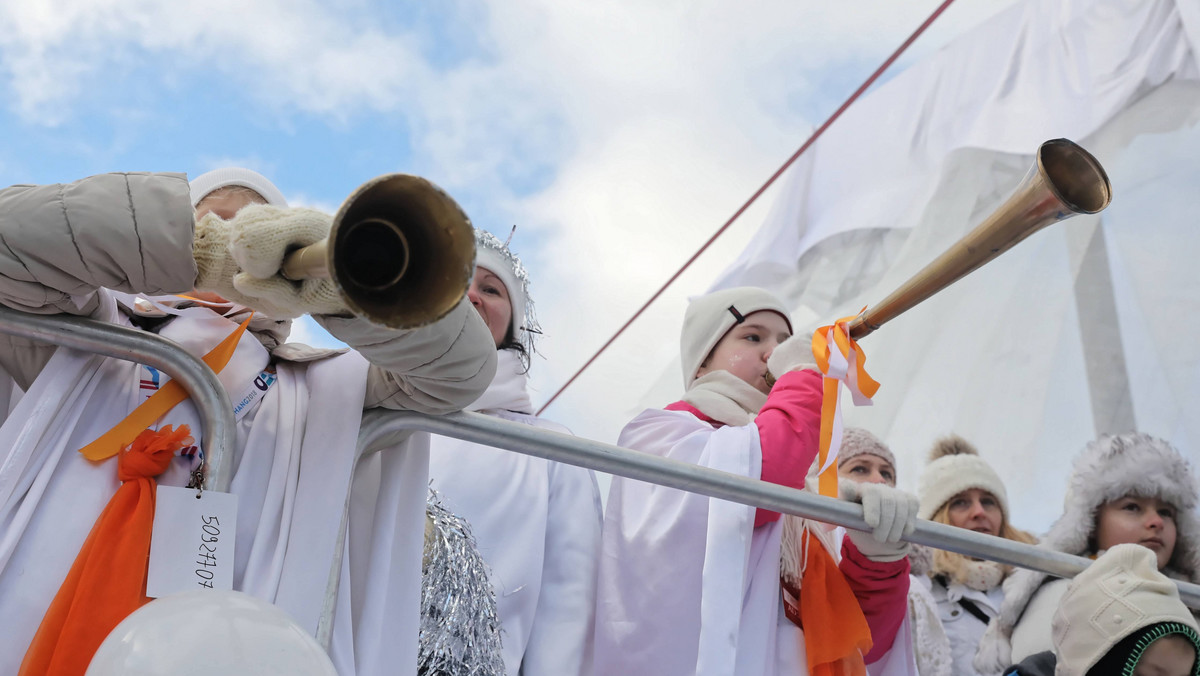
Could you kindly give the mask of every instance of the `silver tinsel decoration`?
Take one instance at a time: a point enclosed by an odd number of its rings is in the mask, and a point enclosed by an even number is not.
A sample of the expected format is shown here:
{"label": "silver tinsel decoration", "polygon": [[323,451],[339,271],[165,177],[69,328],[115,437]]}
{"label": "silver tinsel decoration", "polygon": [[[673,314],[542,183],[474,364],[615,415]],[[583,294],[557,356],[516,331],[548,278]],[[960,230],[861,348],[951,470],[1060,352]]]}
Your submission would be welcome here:
{"label": "silver tinsel decoration", "polygon": [[494,591],[490,583],[487,566],[479,553],[468,522],[442,507],[436,493],[431,488],[427,501],[427,515],[424,548],[418,673],[425,676],[503,676],[505,672],[501,649],[501,630]]}

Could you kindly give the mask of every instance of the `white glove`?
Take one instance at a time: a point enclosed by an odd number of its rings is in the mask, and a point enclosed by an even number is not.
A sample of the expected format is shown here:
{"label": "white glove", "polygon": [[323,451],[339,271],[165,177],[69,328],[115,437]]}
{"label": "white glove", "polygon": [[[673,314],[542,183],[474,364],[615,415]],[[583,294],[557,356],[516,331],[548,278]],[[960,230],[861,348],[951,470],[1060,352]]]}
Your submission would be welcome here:
{"label": "white glove", "polygon": [[768,371],[777,379],[784,374],[790,371],[805,369],[817,370],[811,344],[811,336],[797,335],[792,336],[774,348],[767,362]]}
{"label": "white glove", "polygon": [[873,532],[868,534],[848,528],[847,533],[858,550],[869,559],[882,562],[896,561],[908,555],[909,544],[899,539],[904,535],[911,534],[915,528],[916,516],[920,501],[912,494],[883,484],[855,482],[843,479],[839,484],[839,492],[842,499],[862,505],[864,519]]}
{"label": "white glove", "polygon": [[241,209],[233,219],[225,222],[210,212],[197,222],[193,250],[199,273],[195,288],[215,292],[226,298],[279,319],[295,318],[303,314],[346,314],[347,309],[336,286],[331,280],[319,279],[292,281],[283,277],[280,271],[285,255],[292,250],[320,241],[328,235],[332,222],[331,217],[316,210],[300,208],[282,208],[265,205],[251,205]]}

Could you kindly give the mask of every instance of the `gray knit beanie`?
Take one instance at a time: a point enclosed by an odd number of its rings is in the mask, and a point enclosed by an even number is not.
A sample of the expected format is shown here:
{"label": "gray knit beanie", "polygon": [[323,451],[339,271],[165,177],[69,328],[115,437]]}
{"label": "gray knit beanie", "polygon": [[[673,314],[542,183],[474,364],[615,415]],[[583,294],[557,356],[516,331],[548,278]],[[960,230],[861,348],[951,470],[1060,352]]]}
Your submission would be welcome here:
{"label": "gray knit beanie", "polygon": [[888,447],[877,437],[866,429],[854,427],[848,427],[843,430],[841,446],[837,456],[839,467],[854,457],[864,454],[871,454],[886,460],[894,470],[897,466],[895,457]]}

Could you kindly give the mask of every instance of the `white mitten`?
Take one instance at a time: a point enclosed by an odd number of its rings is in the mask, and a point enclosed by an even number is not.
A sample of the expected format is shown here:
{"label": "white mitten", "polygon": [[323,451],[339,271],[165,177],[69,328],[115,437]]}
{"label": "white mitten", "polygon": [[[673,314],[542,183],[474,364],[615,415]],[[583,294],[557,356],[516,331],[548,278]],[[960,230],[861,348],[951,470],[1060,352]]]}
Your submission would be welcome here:
{"label": "white mitten", "polygon": [[196,222],[193,244],[193,257],[198,267],[198,276],[194,287],[199,290],[215,292],[226,298],[233,300],[230,295],[237,293],[232,284],[232,278],[239,270],[237,262],[233,259],[229,245],[231,230],[229,222],[221,219],[213,213],[209,213]]}
{"label": "white mitten", "polygon": [[300,208],[282,208],[266,205],[251,205],[241,209],[233,219],[224,221],[210,213],[197,222],[193,250],[198,269],[197,289],[215,292],[228,299],[280,319],[294,318],[304,314],[344,314],[348,310],[332,280],[316,279],[292,281],[283,277],[280,271],[285,255],[292,250],[320,241],[328,235],[332,222],[331,217],[316,210]]}
{"label": "white mitten", "polygon": [[270,278],[278,275],[286,254],[293,250],[321,241],[327,237],[332,225],[332,217],[320,211],[304,208],[284,208],[261,204],[254,204],[242,208],[230,222],[230,250],[241,271],[258,278]]}
{"label": "white mitten", "polygon": [[776,379],[789,371],[805,369],[817,370],[811,344],[811,336],[797,335],[792,336],[774,348],[767,362],[768,370]]}
{"label": "white mitten", "polygon": [[278,319],[293,319],[303,314],[316,315],[328,315],[349,314],[348,310],[335,284],[328,279],[307,279],[299,281],[292,281],[279,276],[263,279],[241,272],[233,277],[232,283],[238,293],[236,298],[231,299]]}
{"label": "white mitten", "polygon": [[873,532],[869,533],[848,529],[847,534],[860,552],[871,560],[883,562],[896,561],[908,555],[909,544],[899,539],[904,535],[911,534],[914,529],[919,502],[916,496],[884,484],[863,483],[844,480],[838,483],[841,499],[862,504],[864,519]]}

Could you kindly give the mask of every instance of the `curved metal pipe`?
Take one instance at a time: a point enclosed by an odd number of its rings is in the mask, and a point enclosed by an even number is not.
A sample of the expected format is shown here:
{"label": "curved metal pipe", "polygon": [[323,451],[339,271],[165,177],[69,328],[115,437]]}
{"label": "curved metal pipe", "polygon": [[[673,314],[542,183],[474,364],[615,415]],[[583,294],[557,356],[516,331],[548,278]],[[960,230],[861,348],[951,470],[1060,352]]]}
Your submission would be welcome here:
{"label": "curved metal pipe", "polygon": [[199,412],[206,446],[206,464],[204,489],[227,492],[231,481],[232,449],[235,443],[235,424],[230,401],[214,372],[205,364],[172,341],[151,333],[81,317],[62,315],[37,315],[0,306],[0,332],[25,338],[151,366],[165,372],[188,392]]}

